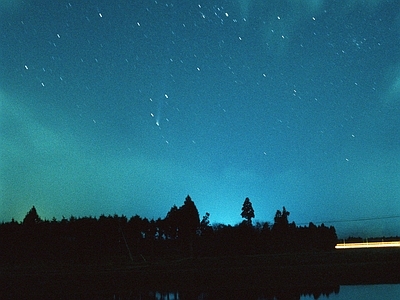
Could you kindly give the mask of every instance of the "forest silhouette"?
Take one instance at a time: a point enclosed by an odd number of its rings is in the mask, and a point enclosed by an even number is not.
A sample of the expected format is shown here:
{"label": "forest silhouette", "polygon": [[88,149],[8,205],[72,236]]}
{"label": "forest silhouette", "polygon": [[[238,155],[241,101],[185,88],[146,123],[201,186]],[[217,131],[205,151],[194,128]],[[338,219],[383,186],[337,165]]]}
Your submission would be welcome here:
{"label": "forest silhouette", "polygon": [[194,201],[188,195],[181,206],[173,205],[164,218],[148,219],[135,215],[131,217],[113,215],[94,217],[75,217],[47,220],[43,220],[34,206],[28,212],[22,222],[13,221],[0,223],[0,286],[0,298],[15,299],[30,298],[34,295],[42,299],[55,298],[80,298],[83,294],[86,298],[99,299],[107,295],[108,299],[115,299],[117,294],[128,298],[135,294],[141,299],[157,299],[155,292],[179,291],[179,299],[192,299],[198,295],[205,299],[231,299],[239,295],[246,299],[299,299],[302,294],[314,295],[314,299],[338,291],[340,285],[399,283],[398,271],[400,267],[399,249],[373,250],[336,250],[337,237],[335,228],[311,223],[307,226],[298,226],[289,220],[290,212],[284,207],[276,212],[272,223],[253,221],[255,214],[250,198],[246,198],[238,212],[244,221],[236,225],[210,224],[210,214],[206,213],[201,219]]}
{"label": "forest silhouette", "polygon": [[52,261],[72,263],[116,262],[121,263],[132,261],[151,261],[159,259],[175,259],[189,257],[202,257],[236,255],[247,255],[312,251],[326,251],[334,249],[337,239],[335,228],[323,225],[317,226],[310,222],[308,226],[298,226],[293,222],[289,222],[289,211],[284,207],[276,212],[273,224],[257,222],[253,224],[252,220],[255,215],[250,199],[246,198],[243,204],[241,214],[244,221],[234,226],[222,224],[210,224],[210,214],[206,213],[201,220],[196,206],[191,197],[187,196],[182,206],[173,205],[164,218],[152,219],[143,218],[137,215],[130,217],[114,215],[95,217],[75,217],[47,220],[42,220],[34,206],[26,215],[22,222],[3,222],[0,226],[0,263],[5,264],[26,263],[36,261]]}

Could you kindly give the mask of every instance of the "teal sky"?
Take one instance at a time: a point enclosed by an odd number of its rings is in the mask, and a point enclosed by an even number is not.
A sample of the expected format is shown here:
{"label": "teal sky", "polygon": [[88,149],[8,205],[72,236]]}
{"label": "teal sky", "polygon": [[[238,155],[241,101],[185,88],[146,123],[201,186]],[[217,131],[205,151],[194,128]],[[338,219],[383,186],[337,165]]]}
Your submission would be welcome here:
{"label": "teal sky", "polygon": [[257,220],[272,222],[276,210],[284,206],[291,212],[290,220],[299,224],[324,221],[338,229],[339,235],[400,235],[400,7],[396,0],[358,0],[266,1],[256,0],[179,2],[175,1],[82,1],[7,0],[0,5],[0,221],[21,220],[33,204],[42,218],[115,214],[153,218],[164,217],[173,204],[181,205],[189,193],[202,216],[209,211],[211,222],[235,224],[241,221],[241,206],[247,196],[252,201]]}

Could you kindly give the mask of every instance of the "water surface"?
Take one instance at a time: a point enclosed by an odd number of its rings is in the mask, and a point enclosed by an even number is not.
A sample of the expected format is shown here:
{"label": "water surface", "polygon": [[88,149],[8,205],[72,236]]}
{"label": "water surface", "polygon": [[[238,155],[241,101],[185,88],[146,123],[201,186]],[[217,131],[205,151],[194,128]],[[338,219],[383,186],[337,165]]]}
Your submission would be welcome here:
{"label": "water surface", "polygon": [[[340,300],[349,299],[371,299],[388,300],[392,300],[399,299],[400,295],[400,284],[383,284],[379,285],[368,285],[344,286],[340,286],[340,290],[338,294],[333,293],[328,296],[322,296],[317,299],[321,299],[319,300],[328,299]],[[307,300],[316,299],[312,296],[303,296],[299,299],[303,300]]]}

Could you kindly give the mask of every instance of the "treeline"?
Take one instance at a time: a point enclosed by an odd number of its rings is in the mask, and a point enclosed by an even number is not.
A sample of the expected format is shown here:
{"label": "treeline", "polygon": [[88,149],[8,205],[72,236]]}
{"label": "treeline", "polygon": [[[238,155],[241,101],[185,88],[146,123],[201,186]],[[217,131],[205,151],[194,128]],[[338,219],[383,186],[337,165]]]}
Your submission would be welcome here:
{"label": "treeline", "polygon": [[0,262],[15,264],[39,261],[52,261],[72,263],[118,262],[123,263],[130,261],[149,261],[161,258],[172,258],[229,255],[241,255],[284,252],[333,250],[337,242],[335,227],[317,226],[311,223],[307,226],[301,228],[288,220],[289,212],[284,208],[276,212],[273,224],[265,223],[251,224],[255,214],[250,201],[247,197],[243,204],[241,216],[245,218],[243,222],[235,226],[221,224],[211,225],[208,212],[200,219],[198,211],[190,196],[187,196],[182,206],[178,207],[174,205],[163,219],[151,220],[136,215],[128,219],[126,216],[110,216],[71,218],[59,220],[42,220],[33,206],[22,222],[13,221],[0,224]]}

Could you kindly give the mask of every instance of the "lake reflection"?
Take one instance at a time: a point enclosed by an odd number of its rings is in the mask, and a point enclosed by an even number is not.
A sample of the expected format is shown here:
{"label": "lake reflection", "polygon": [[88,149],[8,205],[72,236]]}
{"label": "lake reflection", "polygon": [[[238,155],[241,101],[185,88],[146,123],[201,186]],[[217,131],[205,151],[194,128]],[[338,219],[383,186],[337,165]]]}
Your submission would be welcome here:
{"label": "lake reflection", "polygon": [[[325,296],[317,299],[332,299],[336,300],[353,299],[371,299],[388,300],[392,300],[399,299],[400,295],[400,284],[382,284],[380,285],[371,285],[349,286],[340,286],[340,292],[337,294],[329,295],[329,298]],[[303,300],[307,300],[316,299],[313,297],[307,296],[303,296],[299,299]]]}
{"label": "lake reflection", "polygon": [[123,300],[127,299],[156,300],[166,299],[171,300],[201,299],[204,300],[230,300],[234,299],[247,300],[309,300],[313,299],[326,300],[371,299],[392,300],[399,299],[400,291],[400,284],[365,285],[351,286],[331,286],[307,288],[303,287],[293,287],[289,288],[268,286],[264,288],[247,290],[243,289],[227,289],[204,291],[154,291],[144,290],[140,291],[135,289],[126,288],[110,290],[100,288],[96,289],[63,289],[62,293],[59,289],[52,289],[50,285],[41,290],[38,284],[35,289],[30,289],[26,285],[20,284],[18,289],[6,289],[0,292],[0,299],[96,299],[113,300],[118,299]]}
{"label": "lake reflection", "polygon": [[303,300],[320,299],[318,300],[332,299],[336,300],[367,299],[394,300],[399,299],[400,291],[400,284],[384,284],[380,285],[341,286],[333,288],[313,289],[286,289],[271,291],[273,290],[219,290],[207,292],[178,292],[172,293],[150,292],[131,297],[118,296],[113,299],[155,299],[159,300],[163,299],[174,300],[197,299],[212,300],[236,299],[251,300]]}
{"label": "lake reflection", "polygon": [[215,290],[204,292],[195,291],[169,292],[147,292],[138,294],[134,297],[125,297],[122,295],[114,295],[113,299],[146,299],[159,300],[163,299],[174,300],[193,299],[216,300],[229,300],[233,299],[256,300],[298,300],[305,295],[311,295],[313,299],[322,299],[321,297],[330,295],[330,294],[339,292],[339,286],[333,287],[307,288],[275,288],[271,287],[267,289],[257,289],[245,290],[241,289],[235,290],[236,289],[229,290],[227,289]]}

